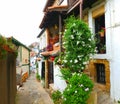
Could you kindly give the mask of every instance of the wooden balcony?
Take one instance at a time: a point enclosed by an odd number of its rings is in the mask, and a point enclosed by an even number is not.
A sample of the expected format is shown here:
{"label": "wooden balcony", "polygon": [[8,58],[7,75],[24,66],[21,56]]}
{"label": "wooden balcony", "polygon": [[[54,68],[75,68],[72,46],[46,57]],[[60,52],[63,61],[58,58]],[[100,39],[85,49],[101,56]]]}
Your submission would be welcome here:
{"label": "wooden balcony", "polygon": [[77,3],[79,0],[68,0],[68,4],[70,7]]}

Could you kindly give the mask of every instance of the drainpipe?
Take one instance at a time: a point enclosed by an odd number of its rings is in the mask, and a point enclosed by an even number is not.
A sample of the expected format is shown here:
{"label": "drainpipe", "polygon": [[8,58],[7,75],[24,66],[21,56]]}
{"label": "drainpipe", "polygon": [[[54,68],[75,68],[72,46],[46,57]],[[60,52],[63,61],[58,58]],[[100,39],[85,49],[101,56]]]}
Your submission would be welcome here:
{"label": "drainpipe", "polygon": [[82,8],[83,0],[80,0],[80,19],[82,19]]}

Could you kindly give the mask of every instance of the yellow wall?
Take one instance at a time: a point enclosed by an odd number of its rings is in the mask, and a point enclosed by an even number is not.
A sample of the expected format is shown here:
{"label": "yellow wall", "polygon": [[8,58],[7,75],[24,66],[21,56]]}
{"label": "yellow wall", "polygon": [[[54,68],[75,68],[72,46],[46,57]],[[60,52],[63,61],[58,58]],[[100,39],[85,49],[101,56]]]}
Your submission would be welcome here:
{"label": "yellow wall", "polygon": [[28,64],[29,62],[29,51],[24,47],[22,47],[22,64]]}

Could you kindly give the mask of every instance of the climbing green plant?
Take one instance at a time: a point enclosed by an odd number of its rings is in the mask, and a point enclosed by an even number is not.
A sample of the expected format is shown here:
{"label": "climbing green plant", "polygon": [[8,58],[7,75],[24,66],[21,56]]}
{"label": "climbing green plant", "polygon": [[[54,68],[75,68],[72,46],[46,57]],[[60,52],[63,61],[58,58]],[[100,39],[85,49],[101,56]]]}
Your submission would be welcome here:
{"label": "climbing green plant", "polygon": [[81,20],[74,17],[75,16],[71,16],[65,20],[65,29],[63,39],[63,47],[65,51],[64,52],[60,58],[58,58],[56,62],[61,62],[62,66],[61,73],[62,73],[62,77],[68,82],[67,85],[66,89],[63,92],[61,96],[62,96],[62,103],[60,104],[86,104],[87,100],[89,97],[93,87],[93,83],[89,78],[88,76],[83,73],[83,69],[84,71],[86,66],[89,62],[89,61],[96,52],[94,36],[91,32],[87,24]]}
{"label": "climbing green plant", "polygon": [[52,97],[54,104],[62,104],[63,103],[62,94],[58,89],[56,92],[55,90],[52,94]]}
{"label": "climbing green plant", "polygon": [[73,73],[72,77],[70,79],[68,84],[66,88],[63,92],[63,98],[62,96],[63,100],[63,104],[87,104],[86,102],[90,95],[91,90],[92,92],[93,84],[91,80],[90,80],[88,76],[83,73],[79,74],[81,73]]}
{"label": "climbing green plant", "polygon": [[70,16],[72,17],[66,19],[65,21],[66,25],[65,24],[66,29],[65,30],[63,39],[64,43],[63,45],[65,49],[64,57],[63,62],[64,66],[67,67],[74,72],[80,72],[85,69],[86,63],[87,65],[89,61],[92,56],[95,52],[95,42],[93,38],[93,35],[90,30],[87,24],[79,19],[77,19],[73,16]]}

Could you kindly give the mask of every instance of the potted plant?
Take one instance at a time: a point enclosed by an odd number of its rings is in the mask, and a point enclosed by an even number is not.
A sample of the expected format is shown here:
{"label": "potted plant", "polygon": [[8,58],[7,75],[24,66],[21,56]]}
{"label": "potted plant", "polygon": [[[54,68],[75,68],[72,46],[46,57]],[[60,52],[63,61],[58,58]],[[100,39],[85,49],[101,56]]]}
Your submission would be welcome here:
{"label": "potted plant", "polygon": [[100,53],[105,53],[106,51],[106,46],[105,45],[101,45],[100,49]]}
{"label": "potted plant", "polygon": [[103,37],[104,37],[105,33],[105,28],[103,26],[99,32],[100,36]]}
{"label": "potted plant", "polygon": [[12,43],[12,39],[10,38],[6,38],[0,34],[0,58],[5,58],[7,54],[7,52],[12,53],[14,53],[17,57],[17,47]]}

